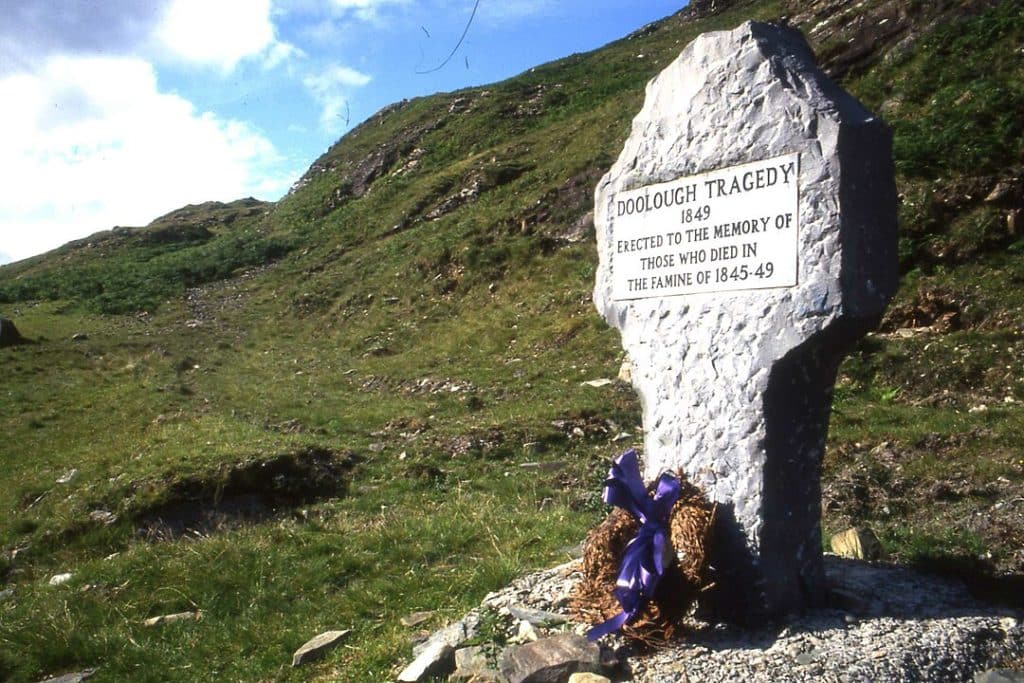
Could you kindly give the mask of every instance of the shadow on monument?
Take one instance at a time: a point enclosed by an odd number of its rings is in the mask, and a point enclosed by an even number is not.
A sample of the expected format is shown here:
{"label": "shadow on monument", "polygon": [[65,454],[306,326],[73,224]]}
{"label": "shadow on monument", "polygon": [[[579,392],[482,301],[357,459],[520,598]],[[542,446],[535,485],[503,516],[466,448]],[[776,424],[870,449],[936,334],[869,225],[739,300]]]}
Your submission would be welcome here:
{"label": "shadow on monument", "polygon": [[746,625],[764,624],[824,603],[825,587],[820,528],[821,464],[830,413],[833,387],[838,365],[853,340],[858,338],[872,321],[839,321],[792,350],[773,366],[763,400],[765,420],[765,454],[761,524],[757,547],[752,548],[730,505],[719,505],[709,556],[714,573],[715,588],[709,591],[702,605],[708,617]]}
{"label": "shadow on monument", "polygon": [[833,386],[840,362],[851,346],[875,321],[857,319],[841,321],[790,351],[773,368],[763,400],[766,421],[763,509],[759,548],[751,548],[731,504],[718,504],[709,553],[713,586],[702,596],[696,616],[712,625],[688,635],[687,639],[713,649],[770,647],[782,633],[848,627],[848,618],[859,620],[887,617],[901,620],[988,615],[995,609],[1024,609],[1024,576],[994,576],[975,562],[950,557],[944,562],[933,559],[909,567],[852,560],[823,554],[821,528],[821,467],[831,410]]}

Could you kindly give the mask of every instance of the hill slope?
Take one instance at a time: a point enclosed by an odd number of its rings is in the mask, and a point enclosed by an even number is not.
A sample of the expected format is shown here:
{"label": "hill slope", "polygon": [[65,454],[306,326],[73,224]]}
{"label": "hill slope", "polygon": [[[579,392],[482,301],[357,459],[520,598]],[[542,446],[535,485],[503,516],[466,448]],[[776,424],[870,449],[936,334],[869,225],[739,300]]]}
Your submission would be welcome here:
{"label": "hill slope", "polygon": [[[804,30],[830,73],[894,127],[900,191],[902,288],[879,333],[864,341],[841,370],[826,466],[825,523],[833,531],[855,522],[872,524],[895,560],[954,568],[976,579],[1014,577],[1024,572],[1024,450],[1017,436],[1024,431],[1024,271],[1021,208],[1024,15],[1018,3],[968,0],[925,3],[815,1],[702,2],[600,50],[547,64],[499,84],[397,103],[340,139],[274,206],[248,200],[183,208],[143,229],[116,229],[0,270],[0,309],[33,343],[0,350],[6,381],[0,399],[0,590],[14,591],[0,600],[0,679],[33,680],[72,669],[99,666],[101,679],[306,679],[288,668],[289,654],[317,631],[351,627],[350,644],[319,665],[316,676],[380,681],[408,651],[400,616],[430,609],[437,625],[521,571],[557,561],[603,513],[598,492],[609,458],[640,439],[638,401],[625,384],[591,388],[582,381],[616,376],[621,358],[618,337],[597,318],[589,301],[596,261],[590,212],[593,186],[620,150],[646,84],[696,34],[753,19],[787,19]],[[203,620],[149,628],[141,622],[159,614],[200,610]],[[51,575],[73,572],[67,584],[49,586]]]}

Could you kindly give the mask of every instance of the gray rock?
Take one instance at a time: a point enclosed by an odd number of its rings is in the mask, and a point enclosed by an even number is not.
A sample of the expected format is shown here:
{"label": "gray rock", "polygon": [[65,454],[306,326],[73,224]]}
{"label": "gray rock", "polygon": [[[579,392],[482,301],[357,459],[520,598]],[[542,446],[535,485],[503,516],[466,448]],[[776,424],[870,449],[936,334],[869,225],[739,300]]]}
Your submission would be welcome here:
{"label": "gray rock", "polygon": [[85,341],[89,339],[88,335],[84,333],[75,333],[71,338],[72,341],[78,342]]}
{"label": "gray rock", "polygon": [[49,678],[39,682],[40,683],[81,683],[94,675],[98,670],[98,668],[91,668],[83,671],[65,674],[60,676]]}
{"label": "gray rock", "polygon": [[433,616],[433,612],[427,611],[419,611],[401,618],[400,623],[406,627],[415,627],[429,620]]}
{"label": "gray rock", "polygon": [[455,670],[448,679],[452,681],[467,681],[473,683],[496,683],[505,681],[504,676],[492,666],[487,650],[481,646],[474,646],[460,649],[455,652]]}
{"label": "gray rock", "polygon": [[453,654],[457,648],[478,632],[479,617],[472,613],[462,619],[435,632],[424,642],[413,648],[414,659],[399,675],[398,680],[404,683],[414,683],[427,677],[443,675],[451,671],[453,667]]}
{"label": "gray rock", "polygon": [[992,669],[976,674],[973,678],[973,683],[1024,683],[1024,672],[1005,669]]}
{"label": "gray rock", "polygon": [[471,613],[462,619],[440,629],[436,631],[422,644],[414,648],[413,653],[417,655],[428,647],[431,643],[440,642],[445,644],[452,648],[453,650],[472,637],[477,633],[479,620],[477,616]]}
{"label": "gray rock", "polygon": [[[734,30],[703,34],[685,48],[678,58],[647,85],[646,99],[620,157],[595,190],[595,220],[600,261],[593,298],[598,310],[621,333],[644,412],[645,479],[679,467],[719,505],[711,560],[718,588],[703,600],[725,616],[747,621],[787,613],[822,601],[825,589],[820,532],[820,471],[836,369],[847,347],[876,324],[897,286],[896,195],[889,129],[820,71],[804,38],[793,28],[748,22]],[[631,293],[627,286],[634,276],[646,289]],[[667,208],[666,187],[683,188],[670,194],[677,207]],[[622,197],[635,199],[632,214]]]}
{"label": "gray rock", "polygon": [[349,629],[324,632],[314,637],[303,645],[293,654],[292,663],[293,667],[322,658],[326,653],[333,649],[350,633]]}
{"label": "gray rock", "polygon": [[511,683],[563,683],[572,673],[582,672],[599,673],[603,670],[600,648],[582,636],[570,633],[548,637],[529,644],[507,648],[502,655],[501,670]]}
{"label": "gray rock", "polygon": [[521,605],[510,605],[508,608],[510,614],[517,619],[528,622],[534,626],[555,625],[564,623],[568,620],[565,615],[547,611],[535,609]]}
{"label": "gray rock", "polygon": [[452,670],[452,655],[455,650],[454,646],[444,641],[437,641],[429,640],[419,648],[414,660],[399,674],[398,681],[405,683],[415,683],[428,677],[443,675]]}

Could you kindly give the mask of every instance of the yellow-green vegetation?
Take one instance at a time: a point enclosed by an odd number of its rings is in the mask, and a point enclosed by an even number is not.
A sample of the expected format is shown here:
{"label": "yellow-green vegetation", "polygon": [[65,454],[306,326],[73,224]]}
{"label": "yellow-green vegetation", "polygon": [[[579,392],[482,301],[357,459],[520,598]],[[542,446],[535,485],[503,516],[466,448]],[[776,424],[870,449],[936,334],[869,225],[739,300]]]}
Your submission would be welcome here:
{"label": "yellow-green vegetation", "polygon": [[[117,229],[0,270],[0,309],[32,342],[0,350],[0,552],[0,680],[28,681],[99,666],[94,680],[388,680],[409,653],[409,632],[398,620],[413,611],[434,611],[430,627],[455,617],[518,574],[561,561],[603,513],[598,491],[610,458],[640,440],[638,401],[626,385],[584,386],[582,381],[617,375],[620,342],[595,314],[589,297],[597,261],[589,212],[594,184],[621,148],[646,83],[698,32],[797,13],[798,3],[752,1],[697,20],[674,16],[594,53],[568,57],[504,82],[397,104],[352,131],[316,162],[294,191],[275,205],[249,201],[188,207],[140,229]],[[895,560],[996,576],[1023,572],[1024,428],[1024,263],[1020,216],[1023,11],[1017,2],[896,3],[908,28],[844,72],[844,85],[887,118],[895,131],[901,198],[903,286],[880,331],[863,342],[840,371],[824,481],[827,532],[858,522],[872,524]],[[322,661],[293,671],[289,655],[314,634],[351,628],[349,639]],[[836,30],[811,33],[827,61],[841,54],[851,22],[836,22]],[[201,611],[199,620],[145,627],[150,616]],[[874,11],[893,3],[873,0],[848,11]],[[999,199],[985,199],[1004,180],[1011,188]],[[807,31],[824,19],[813,13],[802,20]]]}

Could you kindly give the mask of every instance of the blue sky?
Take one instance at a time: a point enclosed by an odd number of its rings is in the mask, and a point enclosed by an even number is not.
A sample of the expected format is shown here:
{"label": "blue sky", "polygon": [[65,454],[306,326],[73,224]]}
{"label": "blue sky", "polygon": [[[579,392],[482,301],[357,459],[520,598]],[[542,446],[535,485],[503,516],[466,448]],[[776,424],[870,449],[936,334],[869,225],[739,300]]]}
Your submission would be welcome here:
{"label": "blue sky", "polygon": [[[275,201],[339,136],[387,104],[410,97],[497,81],[567,54],[594,49],[681,8],[686,0],[448,0],[103,0],[0,0],[0,104],[0,263],[22,259],[114,225],[140,225],[185,204],[252,196]],[[445,67],[435,70],[456,46],[476,4],[477,10],[463,43]]]}

